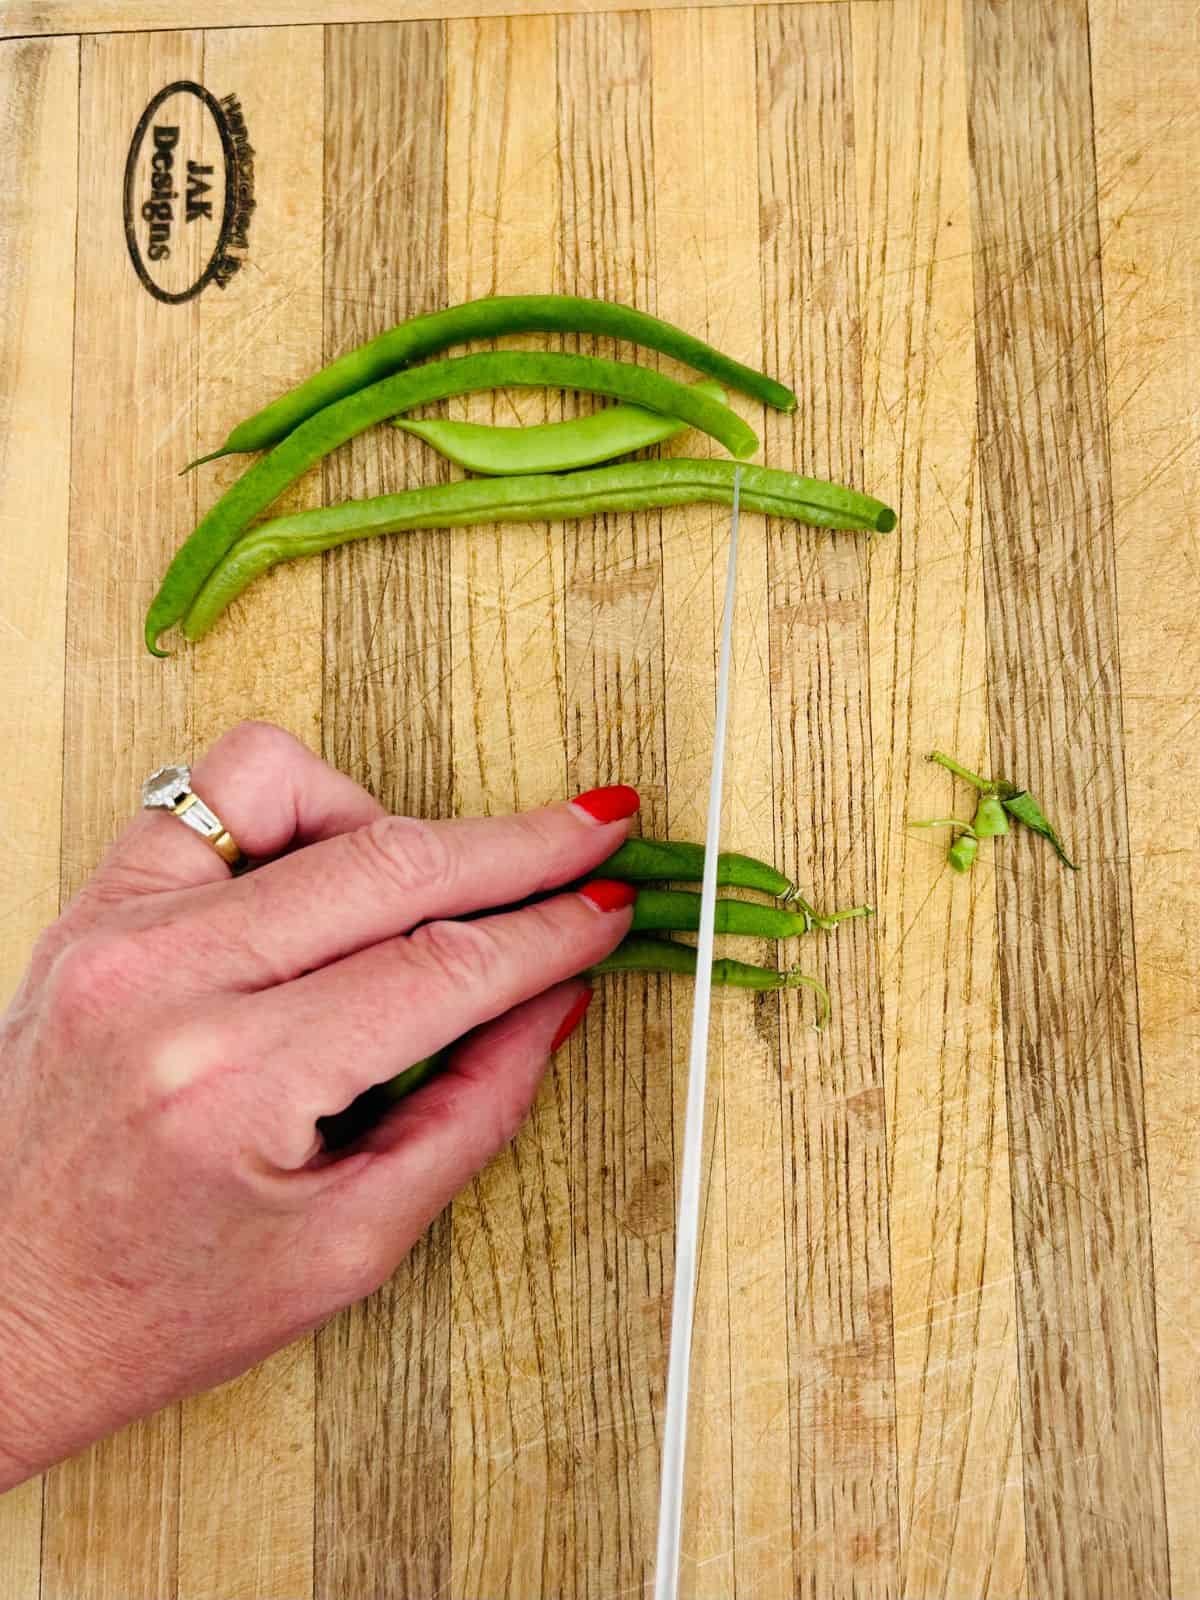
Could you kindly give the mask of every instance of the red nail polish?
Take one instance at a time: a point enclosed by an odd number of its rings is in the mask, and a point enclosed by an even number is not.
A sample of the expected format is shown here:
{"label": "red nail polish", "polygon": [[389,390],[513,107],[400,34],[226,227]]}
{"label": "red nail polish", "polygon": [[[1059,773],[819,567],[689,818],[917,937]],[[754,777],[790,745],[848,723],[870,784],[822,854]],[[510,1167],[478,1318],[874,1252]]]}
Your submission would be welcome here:
{"label": "red nail polish", "polygon": [[584,1016],[593,997],[593,991],[589,989],[579,995],[563,1019],[551,1042],[550,1053],[553,1054],[566,1040],[579,1024]]}
{"label": "red nail polish", "polygon": [[578,892],[602,912],[611,912],[627,908],[633,905],[637,896],[636,886],[614,880],[602,879],[595,879],[584,885]]}
{"label": "red nail polish", "polygon": [[596,822],[609,823],[631,817],[640,807],[640,798],[636,790],[629,786],[619,784],[591,789],[570,802],[580,808]]}

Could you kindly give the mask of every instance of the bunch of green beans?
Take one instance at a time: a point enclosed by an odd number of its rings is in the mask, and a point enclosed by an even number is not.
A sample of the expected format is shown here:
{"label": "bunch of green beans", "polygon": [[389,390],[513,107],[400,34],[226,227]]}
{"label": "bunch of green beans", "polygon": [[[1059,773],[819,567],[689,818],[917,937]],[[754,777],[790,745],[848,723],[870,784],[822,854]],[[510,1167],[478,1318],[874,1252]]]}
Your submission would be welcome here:
{"label": "bunch of green beans", "polygon": [[669,322],[616,302],[566,295],[490,296],[410,319],[343,355],[236,427],[218,449],[190,464],[194,466],[227,454],[269,449],[314,414],[422,358],[473,340],[530,332],[588,334],[609,337],[659,351],[774,408],[790,412],[797,405],[795,393],[760,372],[745,366]]}
{"label": "bunch of green beans", "polygon": [[[751,456],[759,444],[753,429],[726,405],[722,382],[782,411],[796,407],[792,391],[669,323],[617,303],[570,296],[493,296],[406,321],[336,360],[235,428],[219,448],[190,465],[242,450],[268,451],[221,496],[173,558],[145,617],[145,645],[158,656],[161,634],[182,621],[186,636],[195,640],[252,576],[278,560],[376,532],[538,518],[564,518],[730,498],[734,471],[730,462],[628,463],[595,484],[581,481],[575,470],[668,439],[688,425],[707,433],[737,457]],[[285,518],[246,529],[291,483],[339,445],[388,418],[471,470],[525,485],[509,497],[477,483],[450,484],[316,512],[302,525]],[[453,395],[510,386],[574,389],[614,398],[625,403],[573,421],[525,428],[492,428],[442,419],[408,420],[403,413]],[[896,520],[888,507],[850,490],[778,473],[743,486],[746,507],[831,528],[888,531]],[[687,363],[716,381],[683,385],[642,366],[580,355],[504,350],[409,364],[469,340],[530,331],[596,334],[644,345]],[[563,473],[561,488],[547,476]]]}
{"label": "bunch of green beans", "polygon": [[404,371],[355,391],[305,419],[247,471],[217,501],[173,559],[148,612],[145,625],[146,646],[157,655],[160,634],[181,619],[209,574],[251,521],[299,477],[338,446],[387,418],[434,400],[499,387],[554,387],[610,395],[680,419],[710,434],[738,457],[752,454],[759,443],[752,429],[728,407],[644,367],[587,357],[536,352],[494,352],[447,359]]}
{"label": "bunch of green beans", "polygon": [[[716,929],[718,933],[777,940],[804,935],[815,929],[833,929],[840,921],[872,915],[869,905],[820,915],[798,895],[794,883],[772,865],[752,856],[729,852],[719,857],[718,882],[722,885],[760,891],[784,903],[780,906],[726,898],[717,901]],[[671,938],[653,937],[649,934],[694,931],[699,927],[701,896],[695,892],[642,887],[635,902],[630,932],[615,951],[587,971],[587,977],[632,973],[696,976],[697,949]],[[633,883],[699,881],[703,876],[705,848],[692,842],[631,837],[590,875]],[[341,1148],[362,1135],[400,1101],[430,1080],[449,1058],[450,1047],[416,1063],[392,1079],[368,1089],[344,1110],[317,1123],[327,1148]],[[794,970],[781,970],[720,956],[712,962],[713,985],[761,992],[808,988],[817,995],[817,1029],[824,1025],[831,1007],[828,991],[818,979]]]}

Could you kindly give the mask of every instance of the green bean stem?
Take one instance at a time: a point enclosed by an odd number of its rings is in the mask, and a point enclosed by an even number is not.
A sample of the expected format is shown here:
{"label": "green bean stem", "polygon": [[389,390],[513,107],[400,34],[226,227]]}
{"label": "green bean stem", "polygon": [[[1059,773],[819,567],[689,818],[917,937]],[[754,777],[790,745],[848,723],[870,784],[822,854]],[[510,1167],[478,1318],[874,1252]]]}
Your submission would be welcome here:
{"label": "green bean stem", "polygon": [[[669,440],[687,429],[685,424],[636,406],[616,404],[568,421],[522,426],[495,426],[441,418],[415,420],[393,418],[393,426],[418,436],[439,453],[463,468],[489,477],[567,471],[603,462]],[[726,400],[725,392],[714,382],[704,381],[687,386],[722,404]]]}
{"label": "green bean stem", "polygon": [[960,835],[951,845],[947,853],[947,861],[953,870],[959,873],[965,873],[970,870],[975,860],[978,848],[978,842],[974,833]]}
{"label": "green bean stem", "polygon": [[[319,552],[367,536],[425,528],[567,519],[600,513],[703,502],[731,504],[735,463],[679,457],[663,461],[621,463],[568,474],[470,480],[430,486],[272,519],[250,530],[230,549],[222,539],[209,542],[229,552],[205,578],[184,623],[184,634],[192,641],[203,636],[223,610],[252,580],[279,562]],[[895,514],[880,502],[851,489],[763,467],[741,466],[741,504],[744,509],[833,529],[887,532],[895,525]],[[169,607],[160,603],[167,590],[168,576],[147,622],[148,642],[178,614],[177,596],[188,587],[188,575],[176,584]],[[241,479],[242,483],[291,446],[318,419],[312,419]]]}
{"label": "green bean stem", "polygon": [[997,795],[984,793],[980,795],[973,821],[973,830],[977,838],[998,837],[1009,833],[1009,825],[1005,806]]}
{"label": "green bean stem", "polygon": [[973,787],[982,794],[993,794],[997,792],[995,784],[964,767],[953,758],[940,751],[932,751],[927,758],[930,763],[937,764]]}
{"label": "green bean stem", "polygon": [[364,388],[311,415],[244,474],[217,501],[174,557],[146,616],[145,635],[148,649],[159,655],[158,636],[184,616],[204,582],[249,523],[307,469],[344,442],[390,416],[450,395],[508,386],[577,389],[612,396],[685,421],[712,435],[739,457],[752,453],[759,443],[752,429],[730,409],[649,369],[626,363],[550,353],[497,352],[447,359],[402,372]]}
{"label": "green bean stem", "polygon": [[974,787],[982,796],[975,817],[975,831],[978,836],[1002,835],[1008,832],[1007,816],[1011,816],[1024,826],[1049,842],[1063,865],[1074,871],[1080,870],[1067,854],[1061,839],[1035,799],[1021,786],[1003,778],[984,779],[942,752],[934,751],[927,758]]}
{"label": "green bean stem", "polygon": [[528,332],[584,333],[616,338],[664,353],[783,412],[796,409],[796,394],[769,377],[736,361],[670,323],[616,302],[562,295],[492,296],[409,319],[342,356],[234,428],[221,447],[191,465],[232,453],[269,449],[317,412],[427,356],[471,340]]}
{"label": "green bean stem", "polygon": [[[821,918],[806,903],[802,909],[792,910],[755,902],[721,898],[716,902],[715,933],[778,940],[805,935],[814,928],[830,929],[840,921],[870,914],[870,907],[857,907]],[[700,923],[701,895],[681,890],[644,889],[639,892],[633,909],[632,932],[651,931],[697,931]]]}

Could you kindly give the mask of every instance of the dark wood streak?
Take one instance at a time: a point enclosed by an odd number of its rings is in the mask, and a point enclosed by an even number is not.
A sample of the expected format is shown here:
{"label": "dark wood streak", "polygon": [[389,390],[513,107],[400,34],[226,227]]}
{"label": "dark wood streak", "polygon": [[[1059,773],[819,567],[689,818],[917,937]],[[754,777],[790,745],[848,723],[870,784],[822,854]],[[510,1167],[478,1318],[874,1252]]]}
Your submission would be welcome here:
{"label": "dark wood streak", "polygon": [[[450,1226],[448,1213],[436,1222],[383,1289],[330,1324],[317,1338],[317,1478],[316,1595],[399,1600],[444,1593],[450,1567],[449,1327]],[[335,27],[326,31],[325,355],[330,359],[403,318],[445,305],[445,42],[442,22]],[[372,540],[325,556],[325,756],[400,813],[437,817],[450,811],[449,556],[445,533],[423,533],[414,539]],[[336,452],[325,464],[325,501],[380,493],[436,478],[440,468],[420,443],[384,427]]]}
{"label": "dark wood streak", "polygon": [[1087,20],[1084,4],[974,0],[968,10],[969,95],[976,253],[978,385],[992,740],[995,768],[1026,782],[1063,826],[1084,871],[1071,877],[1029,837],[1015,839],[1000,867],[999,907],[1020,1342],[1029,1592],[1120,1597],[1168,1595],[1153,1277],[1129,879],[1103,333]]}
{"label": "dark wood streak", "polygon": [[[818,1041],[809,1030],[811,1000],[788,997],[782,1007],[785,1223],[792,1302],[790,1362],[792,1392],[794,1593],[819,1599],[868,1594],[875,1600],[898,1594],[898,1515],[880,988],[872,927],[858,922],[821,947],[823,974],[835,996],[833,1019]],[[774,308],[763,335],[767,370],[786,375],[804,399],[794,415],[767,414],[767,463],[856,484],[862,471],[853,101],[849,9],[836,6],[763,8],[758,17],[760,194],[765,306]],[[771,674],[781,866],[822,904],[874,902],[866,548],[860,540],[773,523],[770,530]]]}

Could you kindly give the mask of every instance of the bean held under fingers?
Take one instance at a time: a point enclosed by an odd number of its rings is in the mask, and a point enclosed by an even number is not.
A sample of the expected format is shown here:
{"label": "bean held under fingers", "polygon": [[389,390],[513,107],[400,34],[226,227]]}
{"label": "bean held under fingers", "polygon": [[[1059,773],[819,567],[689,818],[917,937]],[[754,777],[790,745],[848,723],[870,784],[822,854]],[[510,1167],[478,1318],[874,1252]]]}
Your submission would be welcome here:
{"label": "bean held under fingers", "polygon": [[[686,430],[686,424],[636,406],[616,405],[567,421],[525,426],[494,426],[441,418],[417,420],[394,418],[393,425],[422,439],[442,455],[466,469],[489,477],[568,471],[603,462],[669,440]],[[722,404],[727,396],[714,382],[699,382],[688,387]]]}
{"label": "bean held under fingers", "polygon": [[687,422],[712,436],[740,457],[754,452],[759,441],[751,428],[728,407],[641,366],[580,356],[527,352],[498,352],[452,358],[401,372],[357,391],[310,416],[250,468],[215,503],[173,559],[148,612],[145,625],[146,647],[159,656],[158,637],[183,617],[211,573],[253,519],[304,472],[344,442],[392,416],[452,395],[510,386],[577,389],[628,401]]}
{"label": "bean held under fingers", "polygon": [[[695,976],[699,959],[695,947],[670,940],[632,934],[624,940],[613,953],[590,969],[592,975],[625,972],[647,972]],[[819,1001],[818,1027],[827,1019],[830,1007],[829,991],[816,979],[797,971],[782,971],[728,958],[716,958],[712,965],[712,981],[715,986],[732,987],[761,991],[770,991],[806,987],[817,993]]]}
{"label": "bean held under fingers", "polygon": [[[840,922],[872,915],[870,906],[860,906],[822,916],[802,901],[796,910],[749,901],[722,898],[716,901],[715,933],[775,940],[804,936],[814,929],[830,930]],[[631,931],[695,931],[699,929],[702,897],[694,892],[664,889],[645,889],[639,892],[634,908]]]}
{"label": "bean held under fingers", "polygon": [[[240,537],[198,587],[184,624],[184,635],[193,641],[202,637],[225,608],[254,579],[278,563],[374,535],[433,528],[564,519],[701,502],[732,504],[734,473],[740,471],[742,509],[836,530],[888,532],[895,526],[895,514],[881,502],[849,488],[772,469],[729,462],[679,457],[663,461],[629,462],[572,473],[471,480],[431,486],[289,515],[262,523]],[[147,632],[167,626],[162,608],[151,612]],[[310,423],[257,465],[263,467],[288,447]]]}
{"label": "bean held under fingers", "polygon": [[778,410],[791,411],[797,406],[794,392],[763,374],[742,364],[672,324],[620,303],[566,295],[491,296],[409,319],[344,355],[234,428],[221,447],[190,465],[229,454],[271,448],[315,413],[425,357],[472,340],[529,332],[583,333],[609,337],[655,349]]}
{"label": "bean held under fingers", "polygon": [[[703,845],[687,841],[659,840],[642,837],[630,837],[614,853],[597,867],[595,874],[633,883],[656,882],[699,882],[703,879],[705,850]],[[717,883],[722,886],[755,889],[778,899],[787,900],[795,892],[795,884],[772,865],[749,856],[732,852],[721,852],[718,861]]]}

